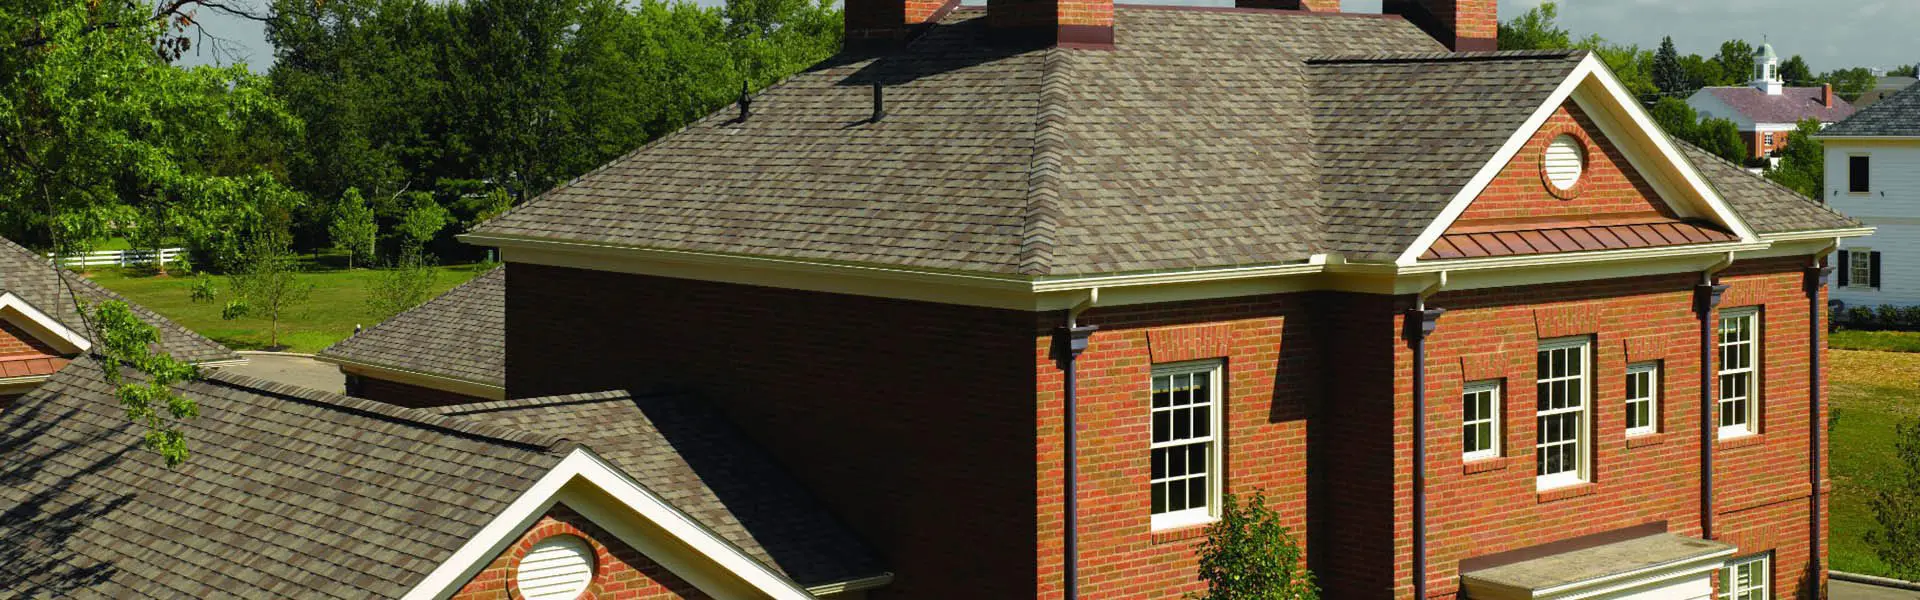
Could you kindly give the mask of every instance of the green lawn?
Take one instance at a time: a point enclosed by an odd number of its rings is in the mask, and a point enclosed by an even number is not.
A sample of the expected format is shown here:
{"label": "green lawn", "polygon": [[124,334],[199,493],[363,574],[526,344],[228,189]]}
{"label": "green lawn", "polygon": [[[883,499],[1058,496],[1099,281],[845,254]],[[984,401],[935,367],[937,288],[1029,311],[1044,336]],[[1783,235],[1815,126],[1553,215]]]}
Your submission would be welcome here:
{"label": "green lawn", "polygon": [[1829,346],[1833,349],[1858,350],[1873,350],[1893,352],[1920,352],[1920,332],[1843,330],[1830,333]]}
{"label": "green lawn", "polygon": [[[221,310],[230,291],[224,279],[217,277],[221,298],[211,303],[196,303],[190,300],[190,288],[195,280],[191,277],[156,277],[139,270],[96,269],[87,275],[94,281],[185,326],[232,348],[244,350],[263,349],[268,346],[270,322],[250,317],[229,321],[221,319]],[[300,274],[300,278],[315,285],[315,289],[306,302],[296,307],[280,324],[280,343],[293,352],[315,352],[351,335],[357,325],[371,326],[378,321],[366,306],[367,289],[373,280],[375,270],[357,269],[321,271]],[[432,295],[437,295],[476,276],[482,267],[462,265],[439,267]]]}
{"label": "green lawn", "polygon": [[[1867,503],[1873,491],[1894,481],[1895,460],[1893,450],[1896,424],[1920,417],[1920,353],[1837,350],[1831,352],[1830,384],[1832,420],[1829,454],[1834,490],[1830,505],[1831,569],[1874,575],[1891,576],[1887,566],[1879,560],[1864,538],[1877,527]],[[1837,333],[1834,348],[1840,347]]]}

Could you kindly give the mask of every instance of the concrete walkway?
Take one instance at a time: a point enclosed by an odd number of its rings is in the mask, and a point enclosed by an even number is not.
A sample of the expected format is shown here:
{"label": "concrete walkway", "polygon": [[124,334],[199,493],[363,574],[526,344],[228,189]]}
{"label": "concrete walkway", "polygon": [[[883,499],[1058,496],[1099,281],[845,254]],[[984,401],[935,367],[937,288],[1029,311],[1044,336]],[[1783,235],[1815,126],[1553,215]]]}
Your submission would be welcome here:
{"label": "concrete walkway", "polygon": [[1830,579],[1828,593],[1831,600],[1920,600],[1920,591],[1913,591]]}
{"label": "concrete walkway", "polygon": [[249,359],[247,364],[223,368],[230,373],[269,380],[334,393],[345,393],[345,377],[335,365],[319,361],[307,355],[254,352],[243,351],[237,353]]}

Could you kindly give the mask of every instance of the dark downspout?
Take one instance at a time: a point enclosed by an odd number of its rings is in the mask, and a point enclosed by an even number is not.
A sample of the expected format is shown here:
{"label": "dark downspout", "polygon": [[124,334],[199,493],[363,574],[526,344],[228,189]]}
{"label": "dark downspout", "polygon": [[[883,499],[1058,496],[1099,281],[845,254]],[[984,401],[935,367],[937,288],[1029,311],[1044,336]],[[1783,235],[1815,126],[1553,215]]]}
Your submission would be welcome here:
{"label": "dark downspout", "polygon": [[1064,599],[1074,600],[1077,596],[1077,422],[1075,360],[1087,348],[1091,334],[1097,330],[1097,326],[1076,326],[1070,314],[1068,324],[1055,330],[1052,345],[1052,357],[1063,373],[1064,385],[1064,460],[1065,468],[1064,511],[1065,515],[1063,556],[1064,564]]}
{"label": "dark downspout", "polygon": [[1701,431],[1700,435],[1701,487],[1700,491],[1702,539],[1712,539],[1714,495],[1713,486],[1713,446],[1717,431],[1714,419],[1714,412],[1717,406],[1713,391],[1714,367],[1714,330],[1713,311],[1719,304],[1724,293],[1730,286],[1722,284],[1700,284],[1695,287],[1695,308],[1701,322],[1700,357]]}
{"label": "dark downspout", "polygon": [[1807,268],[1805,274],[1805,287],[1808,297],[1810,340],[1810,424],[1811,531],[1809,543],[1811,562],[1817,572],[1820,565],[1822,532],[1821,494],[1822,474],[1821,407],[1822,395],[1821,374],[1822,356],[1821,325],[1821,290],[1834,268],[1818,266],[1818,260],[1815,266]]}
{"label": "dark downspout", "polygon": [[1411,343],[1414,356],[1412,381],[1413,393],[1413,450],[1413,569],[1415,600],[1427,600],[1426,507],[1425,479],[1426,475],[1426,414],[1425,391],[1426,338],[1437,329],[1437,321],[1445,313],[1445,309],[1427,309],[1423,306],[1407,311],[1406,336]]}

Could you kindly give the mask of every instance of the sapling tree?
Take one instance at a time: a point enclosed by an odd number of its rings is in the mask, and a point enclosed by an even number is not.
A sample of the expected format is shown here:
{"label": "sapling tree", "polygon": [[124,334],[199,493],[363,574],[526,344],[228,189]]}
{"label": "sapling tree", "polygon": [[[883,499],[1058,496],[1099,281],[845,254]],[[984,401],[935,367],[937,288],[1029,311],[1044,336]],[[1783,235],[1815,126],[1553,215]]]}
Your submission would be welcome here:
{"label": "sapling tree", "polygon": [[334,217],[328,228],[331,243],[333,248],[346,254],[348,258],[348,268],[353,269],[356,262],[364,264],[371,261],[375,251],[378,227],[373,210],[356,188],[348,188],[334,210]]}
{"label": "sapling tree", "polygon": [[[185,462],[189,456],[186,437],[179,427],[181,422],[198,416],[197,403],[173,389],[175,384],[199,378],[198,368],[152,348],[160,339],[155,327],[139,319],[124,302],[108,301],[95,305],[91,320],[97,342],[96,348],[107,381],[116,388],[116,396],[130,420],[147,426],[143,445],[161,456],[170,469]],[[129,382],[121,374],[124,365],[147,375],[146,382]]]}
{"label": "sapling tree", "polygon": [[280,321],[295,307],[306,300],[314,289],[313,284],[298,279],[298,268],[284,238],[271,234],[261,236],[248,245],[248,250],[240,266],[229,278],[234,295],[223,310],[221,318],[229,320],[250,316],[266,319],[270,322],[270,335],[269,348],[279,348],[278,335]]}
{"label": "sapling tree", "polygon": [[1289,530],[1281,524],[1278,513],[1268,507],[1263,491],[1257,492],[1243,502],[1232,494],[1225,494],[1219,520],[1206,528],[1207,539],[1196,547],[1200,560],[1200,579],[1207,583],[1205,594],[1188,594],[1189,600],[1318,600],[1319,592],[1311,573],[1304,565],[1301,549]]}
{"label": "sapling tree", "polygon": [[1898,465],[1891,485],[1884,486],[1868,500],[1879,529],[1868,532],[1868,540],[1878,555],[1893,571],[1896,576],[1908,580],[1920,580],[1920,420],[1898,426],[1896,435],[1895,454]]}
{"label": "sapling tree", "polygon": [[408,250],[388,268],[377,273],[370,287],[366,303],[378,320],[384,320],[420,304],[430,293],[438,273],[434,268],[431,260],[418,251]]}

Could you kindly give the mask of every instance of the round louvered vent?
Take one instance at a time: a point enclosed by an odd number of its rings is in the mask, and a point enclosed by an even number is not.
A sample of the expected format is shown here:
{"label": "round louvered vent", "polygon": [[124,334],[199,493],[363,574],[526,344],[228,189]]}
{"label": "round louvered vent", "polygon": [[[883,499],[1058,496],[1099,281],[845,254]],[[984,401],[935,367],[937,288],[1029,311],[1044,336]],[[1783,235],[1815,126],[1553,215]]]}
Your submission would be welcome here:
{"label": "round louvered vent", "polygon": [[1560,135],[1552,141],[1545,154],[1545,167],[1546,177],[1550,183],[1561,190],[1571,190],[1578,182],[1584,171],[1586,156],[1584,145],[1579,139],[1569,135]]}
{"label": "round louvered vent", "polygon": [[534,545],[520,561],[516,579],[521,595],[528,600],[575,600],[589,586],[593,578],[594,552],[590,544],[578,537],[570,535],[556,535],[544,539]]}

